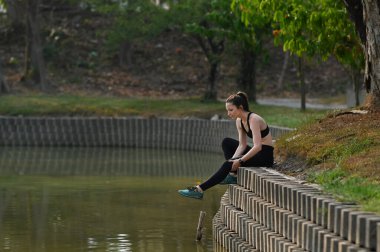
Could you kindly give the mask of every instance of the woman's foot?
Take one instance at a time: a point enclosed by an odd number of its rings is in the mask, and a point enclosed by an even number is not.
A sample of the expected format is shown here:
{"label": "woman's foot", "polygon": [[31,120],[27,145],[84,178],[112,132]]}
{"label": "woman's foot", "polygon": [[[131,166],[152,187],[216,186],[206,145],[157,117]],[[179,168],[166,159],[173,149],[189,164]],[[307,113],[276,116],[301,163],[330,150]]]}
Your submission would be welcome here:
{"label": "woman's foot", "polygon": [[220,183],[221,185],[230,184],[237,184],[237,177],[230,174],[228,174],[225,179],[221,182]]}
{"label": "woman's foot", "polygon": [[199,188],[195,186],[194,187],[190,187],[186,189],[180,190],[178,190],[178,193],[183,196],[198,199],[202,199],[203,197],[203,193],[200,188]]}

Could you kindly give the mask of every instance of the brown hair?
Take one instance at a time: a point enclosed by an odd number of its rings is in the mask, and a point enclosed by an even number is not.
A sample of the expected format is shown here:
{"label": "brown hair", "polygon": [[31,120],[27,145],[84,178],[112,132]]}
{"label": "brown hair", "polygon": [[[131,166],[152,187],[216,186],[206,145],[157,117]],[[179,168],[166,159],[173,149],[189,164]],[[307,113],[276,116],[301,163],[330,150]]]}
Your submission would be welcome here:
{"label": "brown hair", "polygon": [[242,106],[245,111],[249,111],[249,107],[247,95],[246,93],[240,91],[235,94],[231,95],[226,99],[226,103],[230,103],[238,107]]}

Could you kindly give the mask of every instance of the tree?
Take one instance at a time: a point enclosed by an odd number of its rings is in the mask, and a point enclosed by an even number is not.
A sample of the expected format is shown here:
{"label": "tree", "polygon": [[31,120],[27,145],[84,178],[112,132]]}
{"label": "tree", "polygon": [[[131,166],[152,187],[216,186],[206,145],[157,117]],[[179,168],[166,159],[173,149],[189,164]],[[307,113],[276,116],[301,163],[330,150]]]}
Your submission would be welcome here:
{"label": "tree", "polygon": [[299,79],[299,83],[301,98],[301,109],[303,112],[306,108],[306,93],[307,91],[305,82],[304,63],[306,57],[312,58],[316,52],[312,39],[310,39],[310,34],[307,28],[309,15],[306,10],[313,3],[310,1],[304,1],[301,6],[298,1],[288,0],[286,1],[272,1],[271,4],[267,4],[260,1],[260,8],[266,13],[274,13],[272,17],[272,26],[275,28],[273,32],[275,44],[283,44],[284,51],[289,51],[297,55],[297,74]]}
{"label": "tree", "polygon": [[46,90],[47,86],[47,76],[43,54],[43,47],[41,39],[40,25],[39,22],[40,14],[39,10],[40,6],[40,0],[26,0],[26,17],[26,44],[25,63],[26,61],[25,70],[25,74],[24,76],[27,80],[31,78],[38,87],[43,90]]}
{"label": "tree", "polygon": [[9,92],[9,87],[6,82],[3,74],[2,69],[1,62],[0,65],[0,94],[7,93]]}
{"label": "tree", "polygon": [[130,67],[133,65],[133,49],[135,45],[145,40],[148,40],[160,34],[168,25],[169,21],[167,11],[159,5],[154,4],[149,0],[110,1],[94,0],[87,0],[96,10],[109,16],[112,21],[111,27],[106,31],[106,35],[108,43],[108,48],[113,52],[117,53],[119,60],[119,65],[122,66],[126,65]]}
{"label": "tree", "polygon": [[367,98],[367,106],[372,110],[380,110],[380,1],[366,0],[359,1],[353,0],[343,0],[343,1],[359,35],[362,44],[365,58],[364,84],[368,93]]}
{"label": "tree", "polygon": [[[192,18],[195,18],[186,25],[186,31],[190,33],[196,40],[202,49],[202,50],[205,55],[210,66],[209,71],[208,86],[204,96],[205,100],[217,100],[217,92],[216,83],[218,75],[221,58],[225,48],[225,42],[228,31],[229,23],[231,19],[231,11],[229,7],[229,1],[225,0],[206,0],[204,1],[199,1],[196,7],[196,15]],[[188,10],[194,7],[189,5]]]}
{"label": "tree", "polygon": [[[191,20],[187,27],[187,31],[191,33],[196,39],[203,51],[210,65],[209,82],[208,88],[205,95],[205,99],[216,99],[217,95],[216,83],[219,69],[225,45],[228,41],[233,42],[238,48],[240,56],[239,74],[237,80],[238,86],[247,93],[251,101],[256,102],[256,76],[255,72],[256,64],[256,59],[261,50],[261,38],[264,30],[268,24],[267,20],[257,12],[256,14],[255,25],[244,24],[244,20],[241,16],[242,13],[238,6],[234,5],[231,12],[231,0],[214,0],[212,1],[198,1],[196,15],[193,15]],[[191,8],[194,9],[194,1],[191,1]]]}
{"label": "tree", "polygon": [[[241,61],[239,74],[237,82],[239,87],[246,92],[249,98],[252,102],[256,102],[256,61],[258,56],[262,51],[262,40],[265,35],[268,34],[270,26],[270,19],[261,12],[260,11],[259,6],[252,6],[251,10],[255,12],[249,14],[254,17],[250,23],[245,22],[244,13],[238,4],[232,3],[231,7],[237,17],[233,21],[231,24],[231,32],[229,38],[233,40],[237,44],[240,49],[240,57]],[[254,2],[250,3],[254,5]]]}
{"label": "tree", "polygon": [[[350,50],[340,50],[343,48],[348,48],[355,43],[355,33],[352,25],[347,20],[347,13],[342,3],[334,0],[308,0],[304,1],[296,0],[286,0],[282,1],[272,0],[233,0],[236,4],[241,5],[244,12],[247,23],[252,23],[252,1],[259,7],[261,11],[271,18],[275,43],[283,46],[284,51],[289,51],[299,57],[298,66],[299,71],[303,69],[301,65],[304,58],[312,58],[318,56],[323,60],[327,59],[330,55],[338,56],[338,58],[347,60]],[[305,90],[303,78],[304,74],[300,71],[299,73],[301,90]],[[301,100],[301,109],[305,109],[305,95],[303,92]],[[356,50],[351,56],[357,55]],[[347,56],[342,56],[344,52]]]}
{"label": "tree", "polygon": [[25,61],[24,69],[23,80],[33,82],[31,83],[44,91],[47,87],[47,74],[45,66],[45,61],[43,55],[43,44],[41,40],[40,21],[39,23],[40,15],[40,0],[17,0],[13,1],[5,0],[3,3],[6,9],[9,10],[9,17],[13,26],[19,26],[23,23],[25,27],[25,46],[24,63]]}

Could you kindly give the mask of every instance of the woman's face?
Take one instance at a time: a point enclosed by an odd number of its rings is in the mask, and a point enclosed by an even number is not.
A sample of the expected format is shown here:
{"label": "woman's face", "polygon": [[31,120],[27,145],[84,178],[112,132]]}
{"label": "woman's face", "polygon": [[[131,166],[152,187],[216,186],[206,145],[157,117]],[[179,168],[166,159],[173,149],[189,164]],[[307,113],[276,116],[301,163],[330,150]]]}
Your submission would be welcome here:
{"label": "woman's face", "polygon": [[231,103],[226,103],[226,105],[227,115],[232,119],[238,119],[236,118],[240,117],[241,113],[241,109],[240,109]]}

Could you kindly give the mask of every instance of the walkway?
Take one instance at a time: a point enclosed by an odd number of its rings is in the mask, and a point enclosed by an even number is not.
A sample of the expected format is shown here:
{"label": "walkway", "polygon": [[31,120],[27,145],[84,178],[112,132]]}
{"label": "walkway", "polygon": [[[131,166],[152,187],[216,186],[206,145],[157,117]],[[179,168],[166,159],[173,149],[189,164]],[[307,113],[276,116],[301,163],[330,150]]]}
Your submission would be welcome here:
{"label": "walkway", "polygon": [[[294,98],[264,98],[260,99],[257,99],[258,104],[263,105],[267,105],[282,106],[294,108],[299,108],[301,107],[301,103],[300,99]],[[306,108],[313,109],[346,109],[348,105],[344,104],[340,104],[336,103],[332,104],[326,104],[318,103],[316,99],[309,99],[308,98],[309,102],[306,102]]]}

